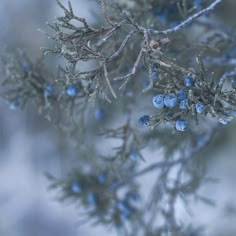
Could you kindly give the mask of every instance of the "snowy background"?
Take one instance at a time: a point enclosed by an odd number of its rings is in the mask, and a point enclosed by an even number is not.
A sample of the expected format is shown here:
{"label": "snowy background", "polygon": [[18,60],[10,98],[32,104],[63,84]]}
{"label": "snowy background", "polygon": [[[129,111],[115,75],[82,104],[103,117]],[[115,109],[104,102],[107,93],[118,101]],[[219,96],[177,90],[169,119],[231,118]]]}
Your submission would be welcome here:
{"label": "snowy background", "polygon": [[[71,206],[59,204],[55,199],[55,194],[47,190],[48,183],[44,175],[45,170],[57,174],[62,171],[63,153],[63,141],[59,138],[60,134],[45,120],[29,107],[26,111],[14,110],[9,110],[8,105],[1,99],[0,108],[0,222],[0,235],[15,236],[50,236],[54,235],[61,236],[80,235],[84,236],[107,235],[113,235],[99,227],[95,228],[88,225],[77,227],[76,223],[78,212]],[[206,226],[206,235],[213,236],[236,236],[236,230],[236,123],[234,122],[227,127],[222,129],[222,136],[218,136],[209,148],[208,152],[202,153],[202,159],[210,155],[209,161],[209,175],[220,179],[219,183],[205,185],[202,189],[202,193],[216,201],[216,207],[208,207],[204,205],[196,204],[194,211],[193,220]],[[40,54],[39,48],[46,45],[49,41],[37,29],[46,29],[45,22],[52,21],[54,16],[58,15],[62,12],[56,5],[54,1],[44,0],[1,0],[0,11],[0,45],[16,45],[36,57]],[[84,17],[89,17],[92,21],[92,16],[89,10],[94,8],[90,1],[80,0],[72,1],[77,13]]]}

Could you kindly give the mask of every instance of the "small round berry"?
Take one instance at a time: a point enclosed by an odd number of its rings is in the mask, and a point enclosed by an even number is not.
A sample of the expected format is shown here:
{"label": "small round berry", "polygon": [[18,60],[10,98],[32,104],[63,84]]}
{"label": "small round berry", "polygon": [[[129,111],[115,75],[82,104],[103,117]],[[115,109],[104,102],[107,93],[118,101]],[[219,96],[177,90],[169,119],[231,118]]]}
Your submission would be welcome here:
{"label": "small round berry", "polygon": [[146,89],[149,87],[150,81],[148,80],[144,80],[143,83],[143,88]]}
{"label": "small round berry", "polygon": [[47,97],[53,95],[55,89],[54,85],[50,84],[49,84],[45,86],[44,91],[44,96]]}
{"label": "small round berry", "polygon": [[164,98],[164,105],[169,108],[174,108],[177,104],[177,98],[175,94],[171,93],[172,94],[167,94]]}
{"label": "small round berry", "polygon": [[194,82],[194,81],[192,76],[185,76],[184,79],[184,85],[187,87],[192,87]]}
{"label": "small round berry", "polygon": [[107,178],[107,175],[105,174],[100,174],[97,178],[99,183],[101,183],[101,184],[105,182]]}
{"label": "small round berry", "polygon": [[25,61],[23,61],[21,65],[24,70],[26,71],[30,71],[31,67],[29,63]]}
{"label": "small round berry", "polygon": [[175,124],[176,130],[181,131],[186,131],[188,128],[188,122],[186,120],[182,119],[177,119]]}
{"label": "small round berry", "polygon": [[204,113],[205,111],[205,105],[203,103],[199,102],[195,105],[196,111],[198,113]]}
{"label": "small round berry", "polygon": [[136,149],[132,149],[130,153],[129,158],[134,161],[136,161],[139,155],[138,151]]}
{"label": "small round berry", "polygon": [[153,71],[151,74],[151,78],[153,81],[157,81],[159,78],[159,73],[157,71]]}
{"label": "small round berry", "polygon": [[69,85],[66,89],[67,95],[73,97],[77,95],[78,91],[77,87],[74,85]]}
{"label": "small round berry", "polygon": [[117,203],[117,207],[122,214],[123,217],[128,218],[131,214],[132,212],[130,208],[125,201],[120,201]]}
{"label": "small round berry", "polygon": [[219,121],[219,123],[223,124],[221,125],[225,125],[229,124],[230,120],[225,118],[224,120],[224,118],[220,118]]}
{"label": "small round berry", "polygon": [[[154,63],[152,65],[152,70],[157,70],[158,68],[158,64]],[[158,73],[158,72],[157,71],[157,73]]]}
{"label": "small round berry", "polygon": [[19,101],[11,101],[9,104],[9,108],[10,110],[14,110],[18,109],[20,105]]}
{"label": "small round berry", "polygon": [[236,79],[232,79],[231,84],[233,89],[236,89]]}
{"label": "small round berry", "polygon": [[79,182],[76,181],[72,183],[71,188],[72,192],[76,193],[80,193],[81,191],[81,186]]}
{"label": "small round berry", "polygon": [[105,117],[105,112],[102,108],[98,108],[97,110],[96,108],[95,115],[95,119],[99,121],[104,119]]}
{"label": "small round berry", "polygon": [[89,192],[87,196],[87,201],[90,206],[90,207],[95,208],[96,208],[97,204],[97,197],[95,193],[91,192]]}
{"label": "small round berry", "polygon": [[140,195],[136,193],[128,192],[127,194],[126,192],[125,198],[129,204],[135,204],[141,200],[141,199]]}
{"label": "small round berry", "polygon": [[139,122],[140,126],[145,127],[149,126],[151,117],[149,115],[146,115],[142,116],[139,120]]}
{"label": "small round berry", "polygon": [[228,116],[236,117],[236,110],[229,110],[231,111],[227,111],[224,113]]}
{"label": "small round berry", "polygon": [[165,96],[161,94],[157,94],[159,95],[154,96],[152,101],[154,106],[155,107],[159,109],[163,108],[164,106],[164,98]]}
{"label": "small round berry", "polygon": [[181,101],[186,99],[187,97],[187,96],[186,92],[182,89],[178,91],[177,96],[178,100]]}
{"label": "small round berry", "polygon": [[179,107],[181,110],[186,110],[187,108],[187,100],[182,100],[181,102],[180,100]]}

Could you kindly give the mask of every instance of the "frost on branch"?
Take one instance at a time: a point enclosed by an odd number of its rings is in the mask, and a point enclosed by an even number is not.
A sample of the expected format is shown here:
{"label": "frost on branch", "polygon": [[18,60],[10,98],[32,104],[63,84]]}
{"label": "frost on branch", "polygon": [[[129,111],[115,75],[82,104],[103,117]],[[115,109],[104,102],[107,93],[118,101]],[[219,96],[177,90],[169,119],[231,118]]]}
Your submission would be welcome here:
{"label": "frost on branch", "polygon": [[[85,19],[76,15],[71,4],[65,6],[58,1],[58,5],[63,11],[63,16],[57,17],[53,23],[48,23],[50,31],[47,35],[55,43],[53,48],[43,48],[43,55],[62,58],[64,62],[53,72],[46,69],[42,62],[34,63],[21,52],[12,57],[6,52],[2,60],[1,72],[4,76],[2,96],[16,107],[23,107],[27,102],[34,103],[40,112],[60,128],[69,139],[76,143],[74,151],[76,162],[66,175],[59,178],[48,175],[52,183],[51,187],[60,190],[60,200],[71,201],[86,211],[81,223],[89,221],[117,229],[120,235],[200,235],[201,228],[186,224],[178,217],[176,203],[180,202],[191,215],[191,200],[200,200],[214,206],[214,201],[199,194],[199,187],[204,183],[211,181],[204,166],[199,159],[201,151],[209,144],[222,125],[226,125],[236,116],[236,62],[236,47],[234,30],[223,25],[214,13],[225,1],[219,0],[211,1],[161,0],[157,1],[135,0],[129,1],[99,0],[100,13],[95,24],[90,23]],[[150,182],[142,187],[142,179],[149,174]]]}

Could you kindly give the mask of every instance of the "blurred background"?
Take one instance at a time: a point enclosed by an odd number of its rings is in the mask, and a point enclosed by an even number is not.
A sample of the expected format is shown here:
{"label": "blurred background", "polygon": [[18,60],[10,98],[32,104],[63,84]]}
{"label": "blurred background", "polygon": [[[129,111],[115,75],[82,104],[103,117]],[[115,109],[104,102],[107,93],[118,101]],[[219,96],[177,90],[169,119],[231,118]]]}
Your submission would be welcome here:
{"label": "blurred background", "polygon": [[[6,102],[1,99],[0,106],[0,211],[0,235],[15,236],[23,236],[42,235],[47,236],[56,235],[60,236],[81,235],[91,236],[100,235],[113,235],[112,231],[108,232],[101,227],[93,227],[85,225],[79,227],[76,223],[79,212],[71,205],[64,205],[57,202],[54,193],[47,190],[48,182],[44,175],[45,171],[58,175],[63,171],[62,166],[63,160],[66,156],[63,139],[58,131],[47,121],[38,115],[35,109],[29,107],[25,110],[11,110]],[[219,178],[219,183],[204,185],[201,190],[204,195],[215,200],[217,206],[211,207],[199,203],[194,203],[192,221],[205,226],[205,234],[211,236],[236,236],[236,121],[222,128],[221,132],[210,144],[208,148],[200,153],[202,159],[207,162],[210,177]],[[40,47],[48,45],[49,41],[38,29],[47,30],[46,23],[62,13],[54,1],[42,0],[1,0],[0,9],[0,42],[2,47],[9,46],[22,48],[34,59],[40,55]],[[82,16],[94,21],[92,12],[96,11],[96,5],[90,1],[79,0],[72,1],[76,13]],[[226,0],[223,7],[217,13],[229,24],[235,24],[236,20],[235,12],[236,6],[236,0]]]}

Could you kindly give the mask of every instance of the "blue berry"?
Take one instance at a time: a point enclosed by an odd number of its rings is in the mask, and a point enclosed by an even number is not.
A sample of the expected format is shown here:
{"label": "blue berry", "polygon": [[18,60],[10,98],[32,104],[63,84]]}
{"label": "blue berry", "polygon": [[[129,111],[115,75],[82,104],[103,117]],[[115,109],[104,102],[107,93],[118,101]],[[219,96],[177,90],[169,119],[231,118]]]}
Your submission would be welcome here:
{"label": "blue berry", "polygon": [[188,128],[188,122],[186,120],[182,119],[177,119],[175,124],[176,130],[181,131],[186,131]]}
{"label": "blue berry", "polygon": [[101,108],[97,108],[99,109],[96,109],[95,114],[95,119],[99,121],[103,119],[104,119],[105,115],[105,111]]}
{"label": "blue berry", "polygon": [[139,155],[138,151],[136,149],[132,149],[129,156],[131,160],[135,161],[135,159],[136,161]]}
{"label": "blue berry", "polygon": [[164,98],[165,96],[161,94],[157,94],[159,95],[154,96],[152,100],[154,107],[158,108],[159,109],[163,108],[164,106]]}
{"label": "blue berry", "polygon": [[180,100],[179,107],[181,110],[186,110],[187,108],[187,100],[182,100],[181,102]]}
{"label": "blue berry", "polygon": [[66,91],[68,95],[69,96],[73,97],[77,95],[78,91],[77,87],[74,85],[69,85],[66,89]]}
{"label": "blue berry", "polygon": [[167,94],[164,98],[164,105],[169,108],[174,108],[177,104],[177,98],[175,94],[171,93],[172,94]]}
{"label": "blue berry", "polygon": [[101,182],[101,184],[105,182],[107,178],[107,175],[105,174],[101,174],[97,177],[99,182],[100,184]]}
{"label": "blue berry", "polygon": [[148,88],[150,83],[150,81],[149,80],[145,80],[144,79],[143,84],[144,89]]}
{"label": "blue berry", "polygon": [[31,68],[29,63],[25,61],[23,61],[21,65],[22,67],[25,71],[29,71]]}
{"label": "blue berry", "polygon": [[50,84],[49,84],[45,86],[44,91],[44,96],[47,97],[53,95],[55,89],[54,85]]}
{"label": "blue berry", "polygon": [[76,181],[72,183],[71,188],[72,192],[76,193],[80,193],[81,191],[81,186],[79,182]]}
{"label": "blue berry", "polygon": [[[158,68],[158,64],[154,63],[153,65],[152,63],[152,70],[157,70]],[[158,73],[158,72],[157,71],[157,73]]]}
{"label": "blue berry", "polygon": [[139,122],[140,126],[145,127],[149,126],[151,117],[149,115],[146,115],[142,116],[139,120]]}
{"label": "blue berry", "polygon": [[236,79],[232,79],[231,84],[233,89],[236,89]]}
{"label": "blue berry", "polygon": [[20,104],[18,101],[12,101],[11,103],[10,101],[9,108],[11,110],[15,110],[19,108]]}
{"label": "blue berry", "polygon": [[186,99],[187,97],[187,96],[186,92],[182,89],[178,91],[177,96],[178,100],[181,101]]}
{"label": "blue berry", "polygon": [[194,82],[194,81],[192,76],[185,76],[184,79],[184,85],[187,87],[192,87]]}
{"label": "blue berry", "polygon": [[196,111],[198,113],[204,113],[205,111],[205,105],[203,103],[199,102],[195,105]]}
{"label": "blue berry", "polygon": [[117,204],[117,207],[122,214],[122,215],[124,218],[128,218],[131,214],[132,212],[130,208],[126,203],[127,202],[121,201],[120,200]]}
{"label": "blue berry", "polygon": [[227,111],[224,113],[228,116],[236,117],[236,110],[229,110],[231,111]]}
{"label": "blue berry", "polygon": [[220,118],[219,121],[222,125],[226,125],[231,121],[228,119],[224,118]]}
{"label": "blue berry", "polygon": [[95,208],[97,204],[97,197],[95,193],[91,192],[89,192],[87,196],[87,202],[89,203],[90,207],[91,207]]}
{"label": "blue berry", "polygon": [[133,193],[129,192],[130,193],[127,193],[125,197],[130,204],[134,204],[142,199],[140,197],[137,193]]}
{"label": "blue berry", "polygon": [[151,78],[153,81],[157,81],[159,78],[159,73],[157,71],[153,71],[151,74]]}

